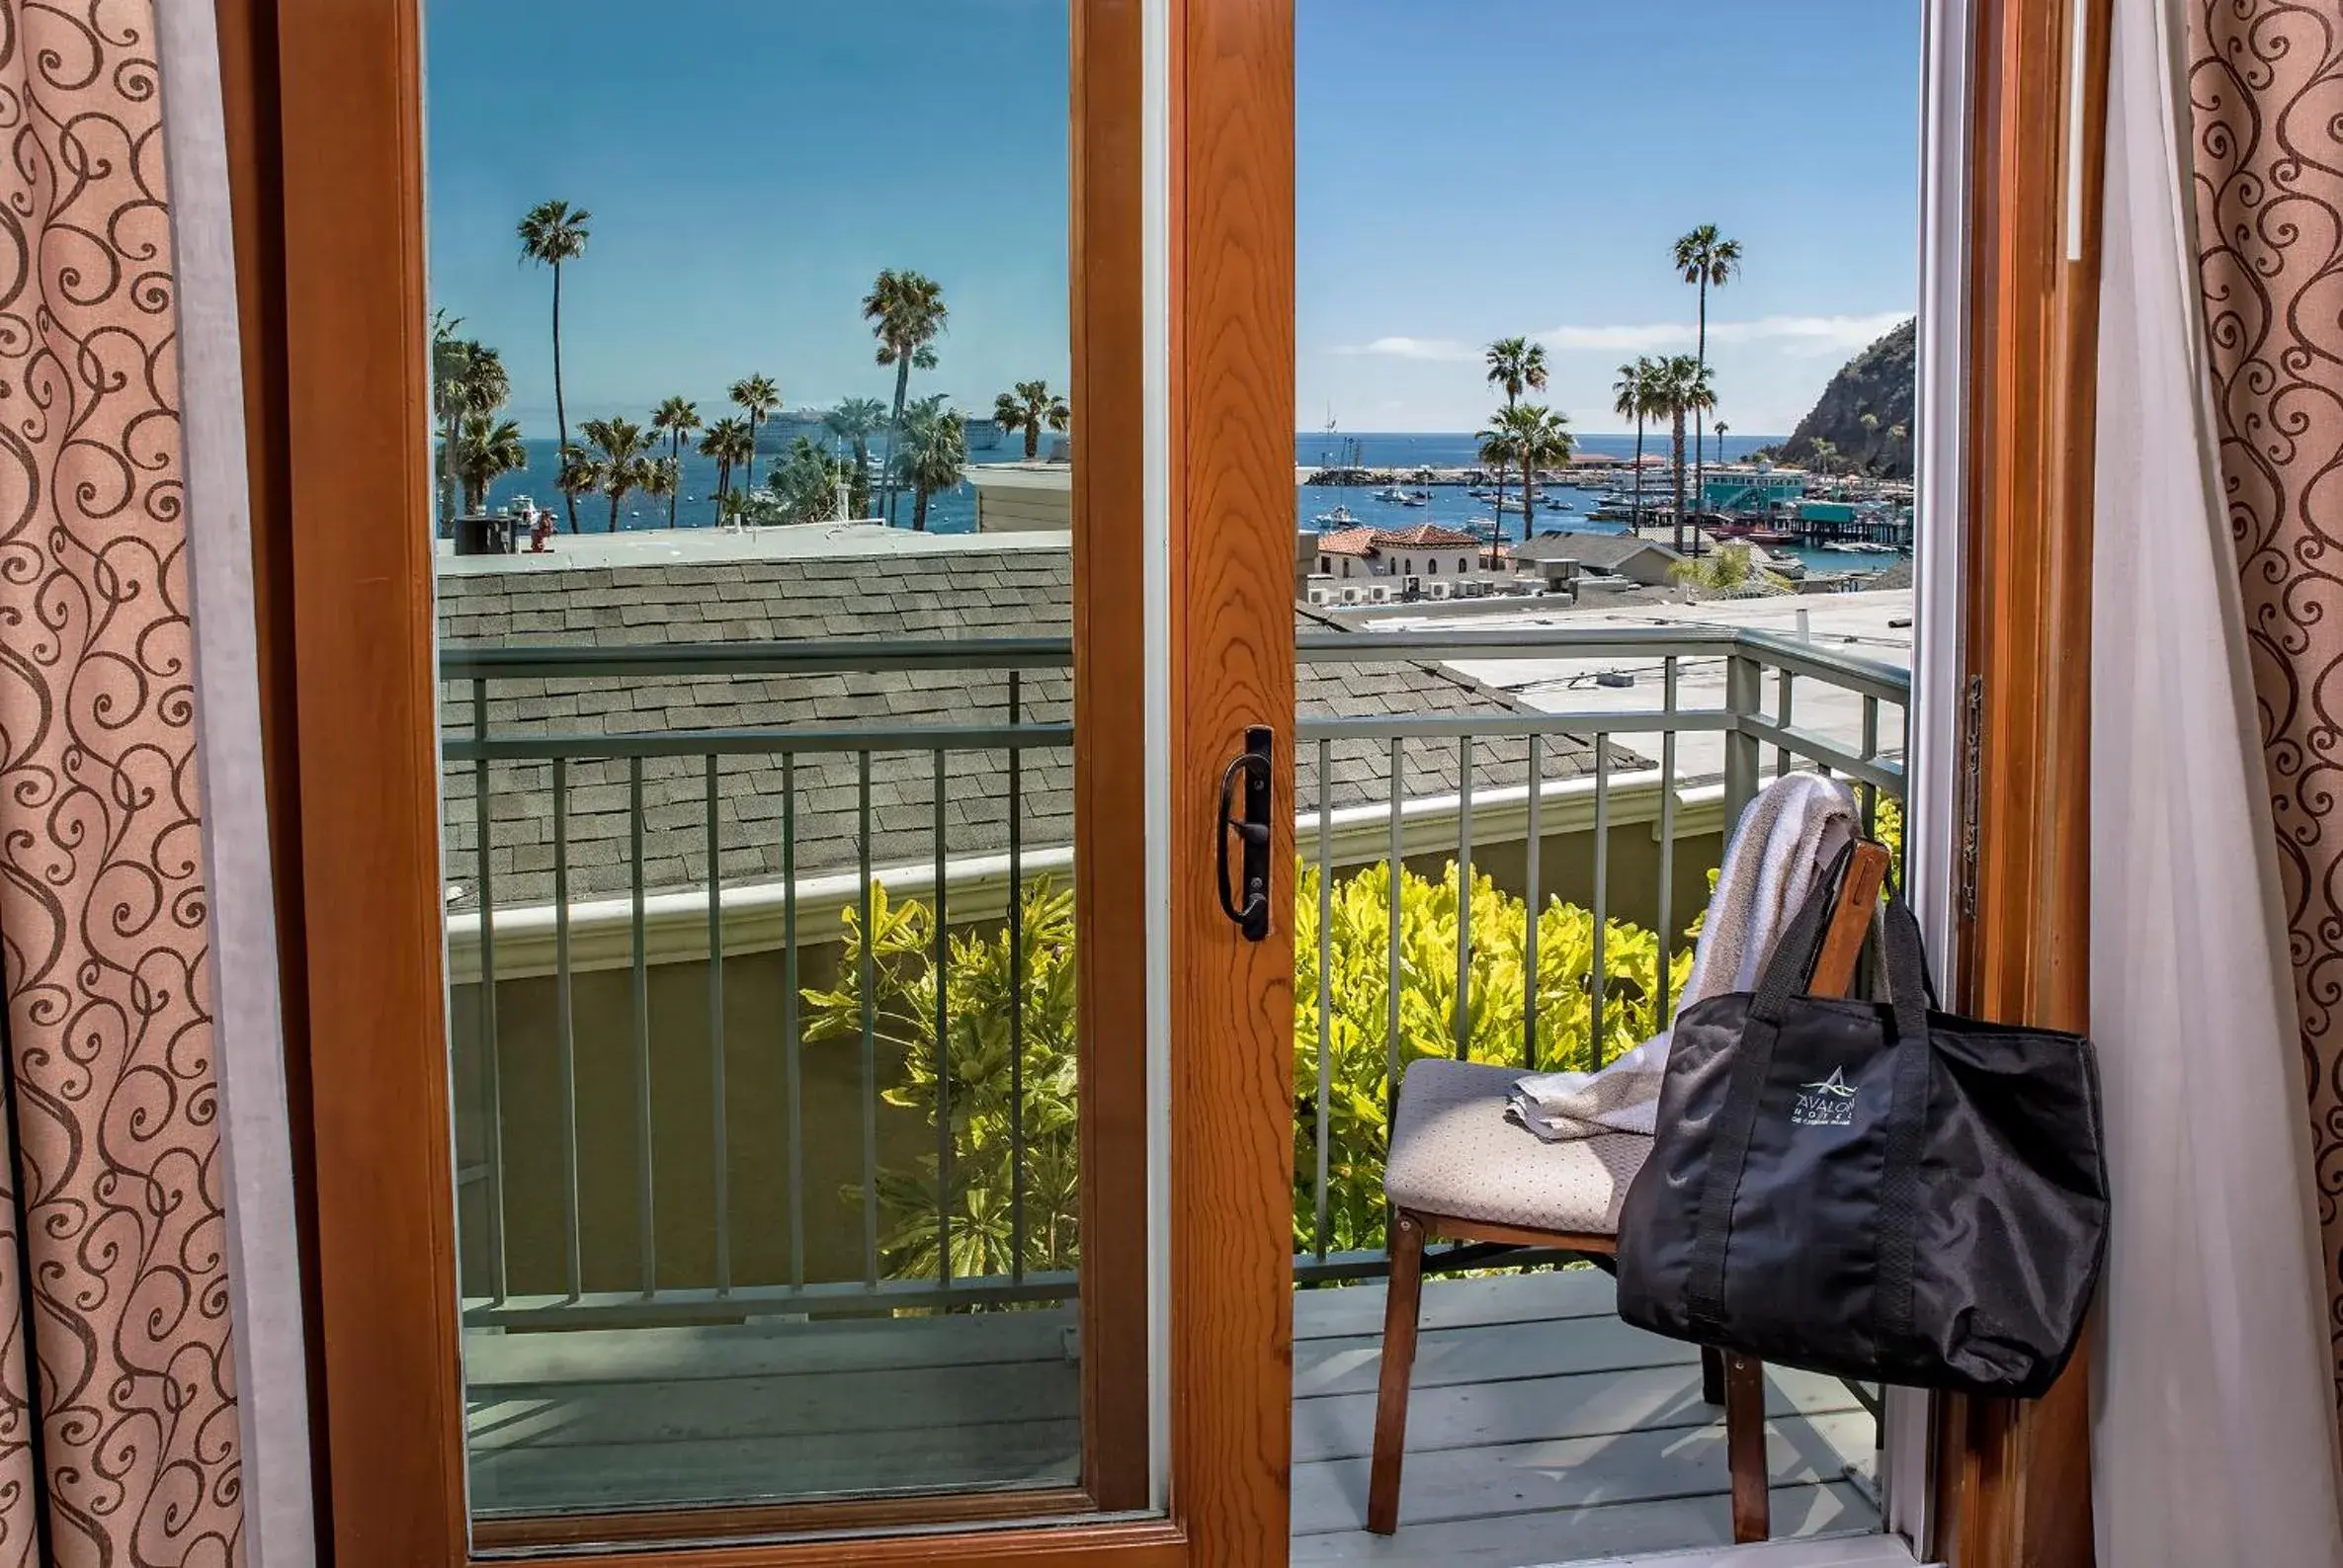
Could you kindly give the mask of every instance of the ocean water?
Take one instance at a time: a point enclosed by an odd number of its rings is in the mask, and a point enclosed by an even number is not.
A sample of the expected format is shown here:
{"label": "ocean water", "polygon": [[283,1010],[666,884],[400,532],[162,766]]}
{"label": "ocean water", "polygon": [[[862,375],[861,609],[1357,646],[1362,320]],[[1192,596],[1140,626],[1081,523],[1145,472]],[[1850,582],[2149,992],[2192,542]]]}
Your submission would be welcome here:
{"label": "ocean water", "polygon": [[[1297,433],[1297,464],[1319,465],[1354,459],[1371,468],[1457,467],[1476,464],[1475,440],[1470,433],[1378,432],[1338,435]],[[1415,509],[1373,499],[1372,487],[1307,485],[1297,489],[1297,526],[1309,527],[1340,505],[1364,525],[1398,528],[1429,522],[1462,528],[1495,518],[1492,506],[1458,486],[1433,486],[1430,506]],[[529,469],[503,477],[490,489],[490,507],[510,506],[523,494],[559,514],[562,501],[554,485],[556,442],[531,440]],[[715,463],[686,449],[682,458],[683,481],[674,514],[678,528],[703,528],[715,524]],[[1626,532],[1623,525],[1586,522],[1599,497],[1598,490],[1559,487],[1542,490],[1537,528]],[[965,483],[931,498],[928,528],[942,534],[970,532],[974,526],[974,490]],[[621,506],[617,522],[623,531],[668,527],[667,502],[632,494]],[[1580,436],[1579,452],[1627,458],[1635,451],[1632,434]],[[610,524],[609,502],[602,496],[580,496],[577,515],[582,532],[603,532]],[[1888,559],[1792,550],[1830,571],[1883,564]],[[1783,437],[1732,435],[1726,443],[1727,456],[1736,459]],[[1647,500],[1659,503],[1668,489],[1665,473],[1646,472]],[[1524,520],[1516,511],[1501,518],[1502,536],[1521,537]],[[1006,442],[996,451],[973,454],[980,462],[1006,460],[1016,450]],[[1657,434],[1646,439],[1647,455],[1664,453],[1666,443]],[[762,452],[757,464],[761,476],[782,454]],[[911,506],[908,496],[899,505],[898,524],[908,528]]]}

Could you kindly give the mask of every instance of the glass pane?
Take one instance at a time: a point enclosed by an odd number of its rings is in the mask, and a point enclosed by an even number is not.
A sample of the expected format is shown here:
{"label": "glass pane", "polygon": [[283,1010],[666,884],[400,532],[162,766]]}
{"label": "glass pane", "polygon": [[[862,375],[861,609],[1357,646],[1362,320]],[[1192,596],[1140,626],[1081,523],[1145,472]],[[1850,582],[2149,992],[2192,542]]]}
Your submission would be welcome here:
{"label": "glass pane", "polygon": [[[1624,1074],[1597,1075],[1663,1033],[1685,987],[1732,822],[1782,771],[1834,772],[1864,824],[1896,841],[1911,652],[1920,5],[1801,0],[1655,0],[1630,6],[1297,0],[1297,549],[1301,888],[1296,973],[1296,1560],[1465,1560],[1497,1567],[1721,1545],[1732,1539],[1724,1425],[1694,1348],[1625,1328],[1605,1269],[1562,1239],[1606,1235],[1643,1152],[1664,1040]],[[1423,1124],[1465,1127],[1425,1209],[1554,1233],[1556,1245],[1508,1255],[1437,1243],[1428,1254],[1397,1539],[1386,1548],[1365,1533],[1374,1403],[1364,1397],[1389,1266],[1393,1098],[1420,1073],[1458,1099]],[[1769,1367],[1774,1535],[1871,1531],[1881,1520],[1876,1388]]]}
{"label": "glass pane", "polygon": [[854,8],[711,0],[649,9],[616,0],[434,0],[426,8],[439,592],[451,1028],[471,1510],[482,1529],[547,1516],[1069,1488],[1084,1481],[1071,881],[1068,0],[897,0]]}

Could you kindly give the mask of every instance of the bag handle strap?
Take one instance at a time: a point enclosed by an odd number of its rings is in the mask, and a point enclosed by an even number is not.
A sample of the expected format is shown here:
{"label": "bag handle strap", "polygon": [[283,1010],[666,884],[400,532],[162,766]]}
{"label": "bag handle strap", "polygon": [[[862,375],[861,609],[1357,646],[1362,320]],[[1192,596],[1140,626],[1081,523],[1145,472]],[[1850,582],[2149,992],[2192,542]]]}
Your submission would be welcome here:
{"label": "bag handle strap", "polygon": [[1932,999],[1918,920],[1897,889],[1890,884],[1885,915],[1884,947],[1893,1009],[1895,1060],[1882,1175],[1880,1234],[1875,1301],[1875,1337],[1883,1350],[1909,1342],[1915,1313],[1918,1177],[1924,1147],[1935,1057],[1929,1034],[1928,1012]]}
{"label": "bag handle strap", "polygon": [[1731,1214],[1753,1131],[1759,1103],[1791,996],[1804,987],[1818,951],[1825,925],[1853,857],[1853,841],[1842,847],[1826,874],[1818,879],[1770,955],[1746,1020],[1723,1102],[1700,1202],[1687,1283],[1688,1325],[1695,1339],[1709,1344],[1721,1334],[1724,1264]]}

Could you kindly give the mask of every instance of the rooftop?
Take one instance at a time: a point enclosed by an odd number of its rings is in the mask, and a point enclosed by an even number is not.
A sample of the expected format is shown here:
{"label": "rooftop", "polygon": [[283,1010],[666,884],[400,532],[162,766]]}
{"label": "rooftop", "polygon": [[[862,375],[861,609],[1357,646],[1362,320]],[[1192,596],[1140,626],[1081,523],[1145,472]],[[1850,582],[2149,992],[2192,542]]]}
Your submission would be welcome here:
{"label": "rooftop", "polygon": [[645,530],[617,533],[556,534],[544,553],[458,556],[448,541],[439,542],[437,568],[442,579],[485,576],[498,579],[527,574],[706,564],[967,554],[971,552],[1068,550],[1070,536],[1061,533],[1026,533],[1005,535],[936,534],[891,528],[876,521],[815,524],[737,531],[721,529]]}
{"label": "rooftop", "polygon": [[[846,552],[748,554],[750,545],[838,532],[815,527],[746,536],[728,551],[694,537],[680,558],[452,574],[441,581],[439,610],[443,649],[510,646],[650,647],[690,643],[1064,636],[1070,633],[1071,564],[1064,536],[957,536],[884,551],[861,547],[877,528],[845,531]],[[497,679],[487,687],[486,726],[493,735],[659,733],[790,727],[930,727],[1007,719],[1012,677],[1003,670],[899,670],[791,675]],[[1523,712],[1522,701],[1437,663],[1318,661],[1297,672],[1297,707],[1304,717]],[[491,871],[498,906],[547,903],[553,894],[553,800],[549,766],[539,761],[491,764]],[[567,764],[567,838],[572,897],[616,893],[631,885],[628,764],[586,758]],[[643,765],[645,882],[650,891],[707,885],[707,757],[651,757]],[[720,759],[717,837],[725,886],[781,876],[784,759],[759,753]],[[795,766],[795,868],[799,875],[854,867],[861,857],[858,753],[805,753]],[[934,759],[925,751],[873,753],[871,859],[879,867],[933,859]],[[1009,840],[1009,759],[1004,752],[953,752],[948,759],[946,838],[952,856],[999,854]],[[1072,804],[1063,750],[1024,752],[1017,790],[1021,842],[1029,851],[1070,843]],[[444,766],[444,826],[456,908],[472,907],[479,877],[475,764]],[[1387,800],[1390,760],[1385,744],[1347,741],[1332,747],[1334,808]],[[1015,688],[1020,721],[1064,723],[1072,701],[1068,673],[1026,670]],[[1474,748],[1474,788],[1484,790],[1527,782],[1527,739],[1491,736]],[[1458,789],[1454,743],[1423,743],[1405,753],[1408,792],[1434,796]],[[1592,750],[1583,742],[1552,736],[1541,750],[1548,780],[1590,773]],[[442,692],[447,735],[468,735],[474,722],[471,683],[451,680]],[[1297,759],[1297,799],[1317,800],[1315,749]]]}
{"label": "rooftop", "polygon": [[1545,531],[1509,547],[1515,559],[1546,561],[1569,560],[1605,571],[1648,550],[1656,550],[1672,558],[1676,552],[1669,546],[1629,534],[1556,530]]}

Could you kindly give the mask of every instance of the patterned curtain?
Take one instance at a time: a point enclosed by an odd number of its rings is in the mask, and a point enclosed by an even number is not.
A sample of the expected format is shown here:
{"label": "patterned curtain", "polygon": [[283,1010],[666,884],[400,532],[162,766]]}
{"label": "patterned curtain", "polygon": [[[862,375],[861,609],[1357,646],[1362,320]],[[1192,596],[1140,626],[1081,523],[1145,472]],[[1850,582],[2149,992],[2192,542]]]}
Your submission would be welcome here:
{"label": "patterned curtain", "polygon": [[0,981],[5,987],[0,1215],[0,1564],[227,1564],[241,1560],[241,1501],[207,932],[176,376],[175,310],[151,0],[0,0]]}
{"label": "patterned curtain", "polygon": [[2343,7],[2334,0],[2189,0],[2195,190],[2201,283],[2206,302],[2226,506],[2239,565],[2274,804],[2301,1027],[2302,1063],[2324,1245],[2339,1402],[2343,1400]]}

